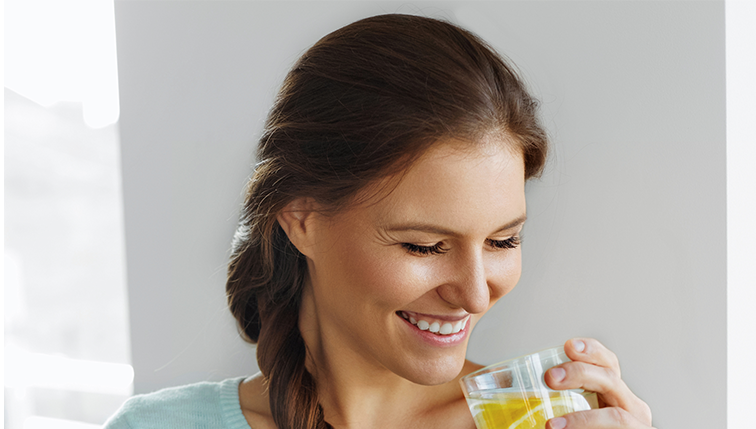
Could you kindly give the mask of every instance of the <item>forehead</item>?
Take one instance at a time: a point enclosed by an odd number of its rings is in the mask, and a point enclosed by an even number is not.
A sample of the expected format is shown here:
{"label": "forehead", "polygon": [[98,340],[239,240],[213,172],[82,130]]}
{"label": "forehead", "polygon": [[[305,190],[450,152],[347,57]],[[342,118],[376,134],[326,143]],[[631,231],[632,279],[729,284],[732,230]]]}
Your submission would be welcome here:
{"label": "forehead", "polygon": [[359,211],[366,211],[378,223],[410,221],[431,221],[449,226],[468,227],[465,222],[494,223],[499,224],[508,217],[517,218],[525,213],[524,186],[524,164],[522,155],[512,145],[502,141],[484,142],[474,145],[456,141],[448,141],[434,145],[406,170],[381,180],[364,190],[362,202],[355,207]]}

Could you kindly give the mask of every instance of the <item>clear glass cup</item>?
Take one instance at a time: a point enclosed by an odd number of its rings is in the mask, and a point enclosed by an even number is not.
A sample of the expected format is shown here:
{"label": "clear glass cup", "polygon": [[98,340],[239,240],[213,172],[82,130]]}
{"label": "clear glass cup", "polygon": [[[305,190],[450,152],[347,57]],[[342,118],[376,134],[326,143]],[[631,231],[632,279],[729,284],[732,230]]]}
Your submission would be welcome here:
{"label": "clear glass cup", "polygon": [[525,356],[494,364],[467,375],[460,380],[468,405],[478,429],[544,429],[547,420],[572,412],[598,408],[596,394],[579,389],[557,391],[549,388],[544,381],[544,375],[547,370],[557,365],[570,361],[562,347],[556,347]]}

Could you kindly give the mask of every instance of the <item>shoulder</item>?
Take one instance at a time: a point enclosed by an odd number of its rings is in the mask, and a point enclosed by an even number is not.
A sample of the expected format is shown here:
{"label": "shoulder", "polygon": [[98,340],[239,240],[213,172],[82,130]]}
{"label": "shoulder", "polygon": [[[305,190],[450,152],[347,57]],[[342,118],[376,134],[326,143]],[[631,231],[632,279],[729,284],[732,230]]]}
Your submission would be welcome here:
{"label": "shoulder", "polygon": [[257,429],[276,429],[270,410],[267,383],[260,372],[254,376],[247,379],[240,384],[239,391],[241,408],[244,415],[252,428]]}
{"label": "shoulder", "polygon": [[239,404],[238,387],[243,378],[237,378],[216,382],[205,382],[163,389],[149,394],[137,395],[127,400],[118,412],[106,422],[104,429],[181,428],[226,428],[249,429]]}
{"label": "shoulder", "polygon": [[484,365],[483,365],[469,361],[470,360],[465,360],[465,363],[461,372],[459,376],[459,378],[478,370],[484,368]]}

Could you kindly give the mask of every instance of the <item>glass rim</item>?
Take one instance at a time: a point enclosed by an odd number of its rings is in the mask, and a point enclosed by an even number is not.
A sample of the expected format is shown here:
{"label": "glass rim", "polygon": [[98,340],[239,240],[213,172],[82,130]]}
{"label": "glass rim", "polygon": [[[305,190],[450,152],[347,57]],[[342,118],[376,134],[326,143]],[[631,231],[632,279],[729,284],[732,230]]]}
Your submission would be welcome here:
{"label": "glass rim", "polygon": [[484,366],[484,367],[467,374],[460,378],[460,382],[464,384],[464,380],[467,380],[483,374],[487,374],[493,372],[497,366],[526,358],[530,356],[539,354],[547,351],[556,350],[558,354],[562,354],[566,357],[568,361],[572,360],[567,356],[563,345],[558,345],[560,346],[549,347],[530,353],[525,354],[488,365]]}

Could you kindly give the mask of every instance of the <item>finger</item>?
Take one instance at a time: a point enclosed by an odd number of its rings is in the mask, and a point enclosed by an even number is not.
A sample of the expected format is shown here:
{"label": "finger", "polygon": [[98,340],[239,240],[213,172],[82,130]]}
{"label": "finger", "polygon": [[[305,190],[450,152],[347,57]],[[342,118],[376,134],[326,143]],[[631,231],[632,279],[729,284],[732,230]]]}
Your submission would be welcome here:
{"label": "finger", "polygon": [[552,368],[545,373],[544,378],[547,385],[555,390],[580,389],[598,393],[600,400],[604,406],[623,408],[641,420],[650,424],[651,418],[650,408],[631,391],[625,383],[613,369],[582,362],[572,361]]}
{"label": "finger", "polygon": [[554,390],[582,389],[600,394],[608,406],[622,406],[627,405],[622,398],[633,395],[622,379],[610,368],[604,367],[582,362],[567,362],[548,370],[544,376],[545,383]]}
{"label": "finger", "polygon": [[653,429],[650,425],[650,420],[647,425],[622,408],[612,407],[594,410],[571,413],[560,417],[554,418],[548,421],[545,427],[547,429]]}
{"label": "finger", "polygon": [[590,338],[573,338],[565,343],[564,348],[568,357],[574,361],[579,361],[610,368],[614,370],[618,376],[621,376],[619,361],[616,355],[597,340]]}

